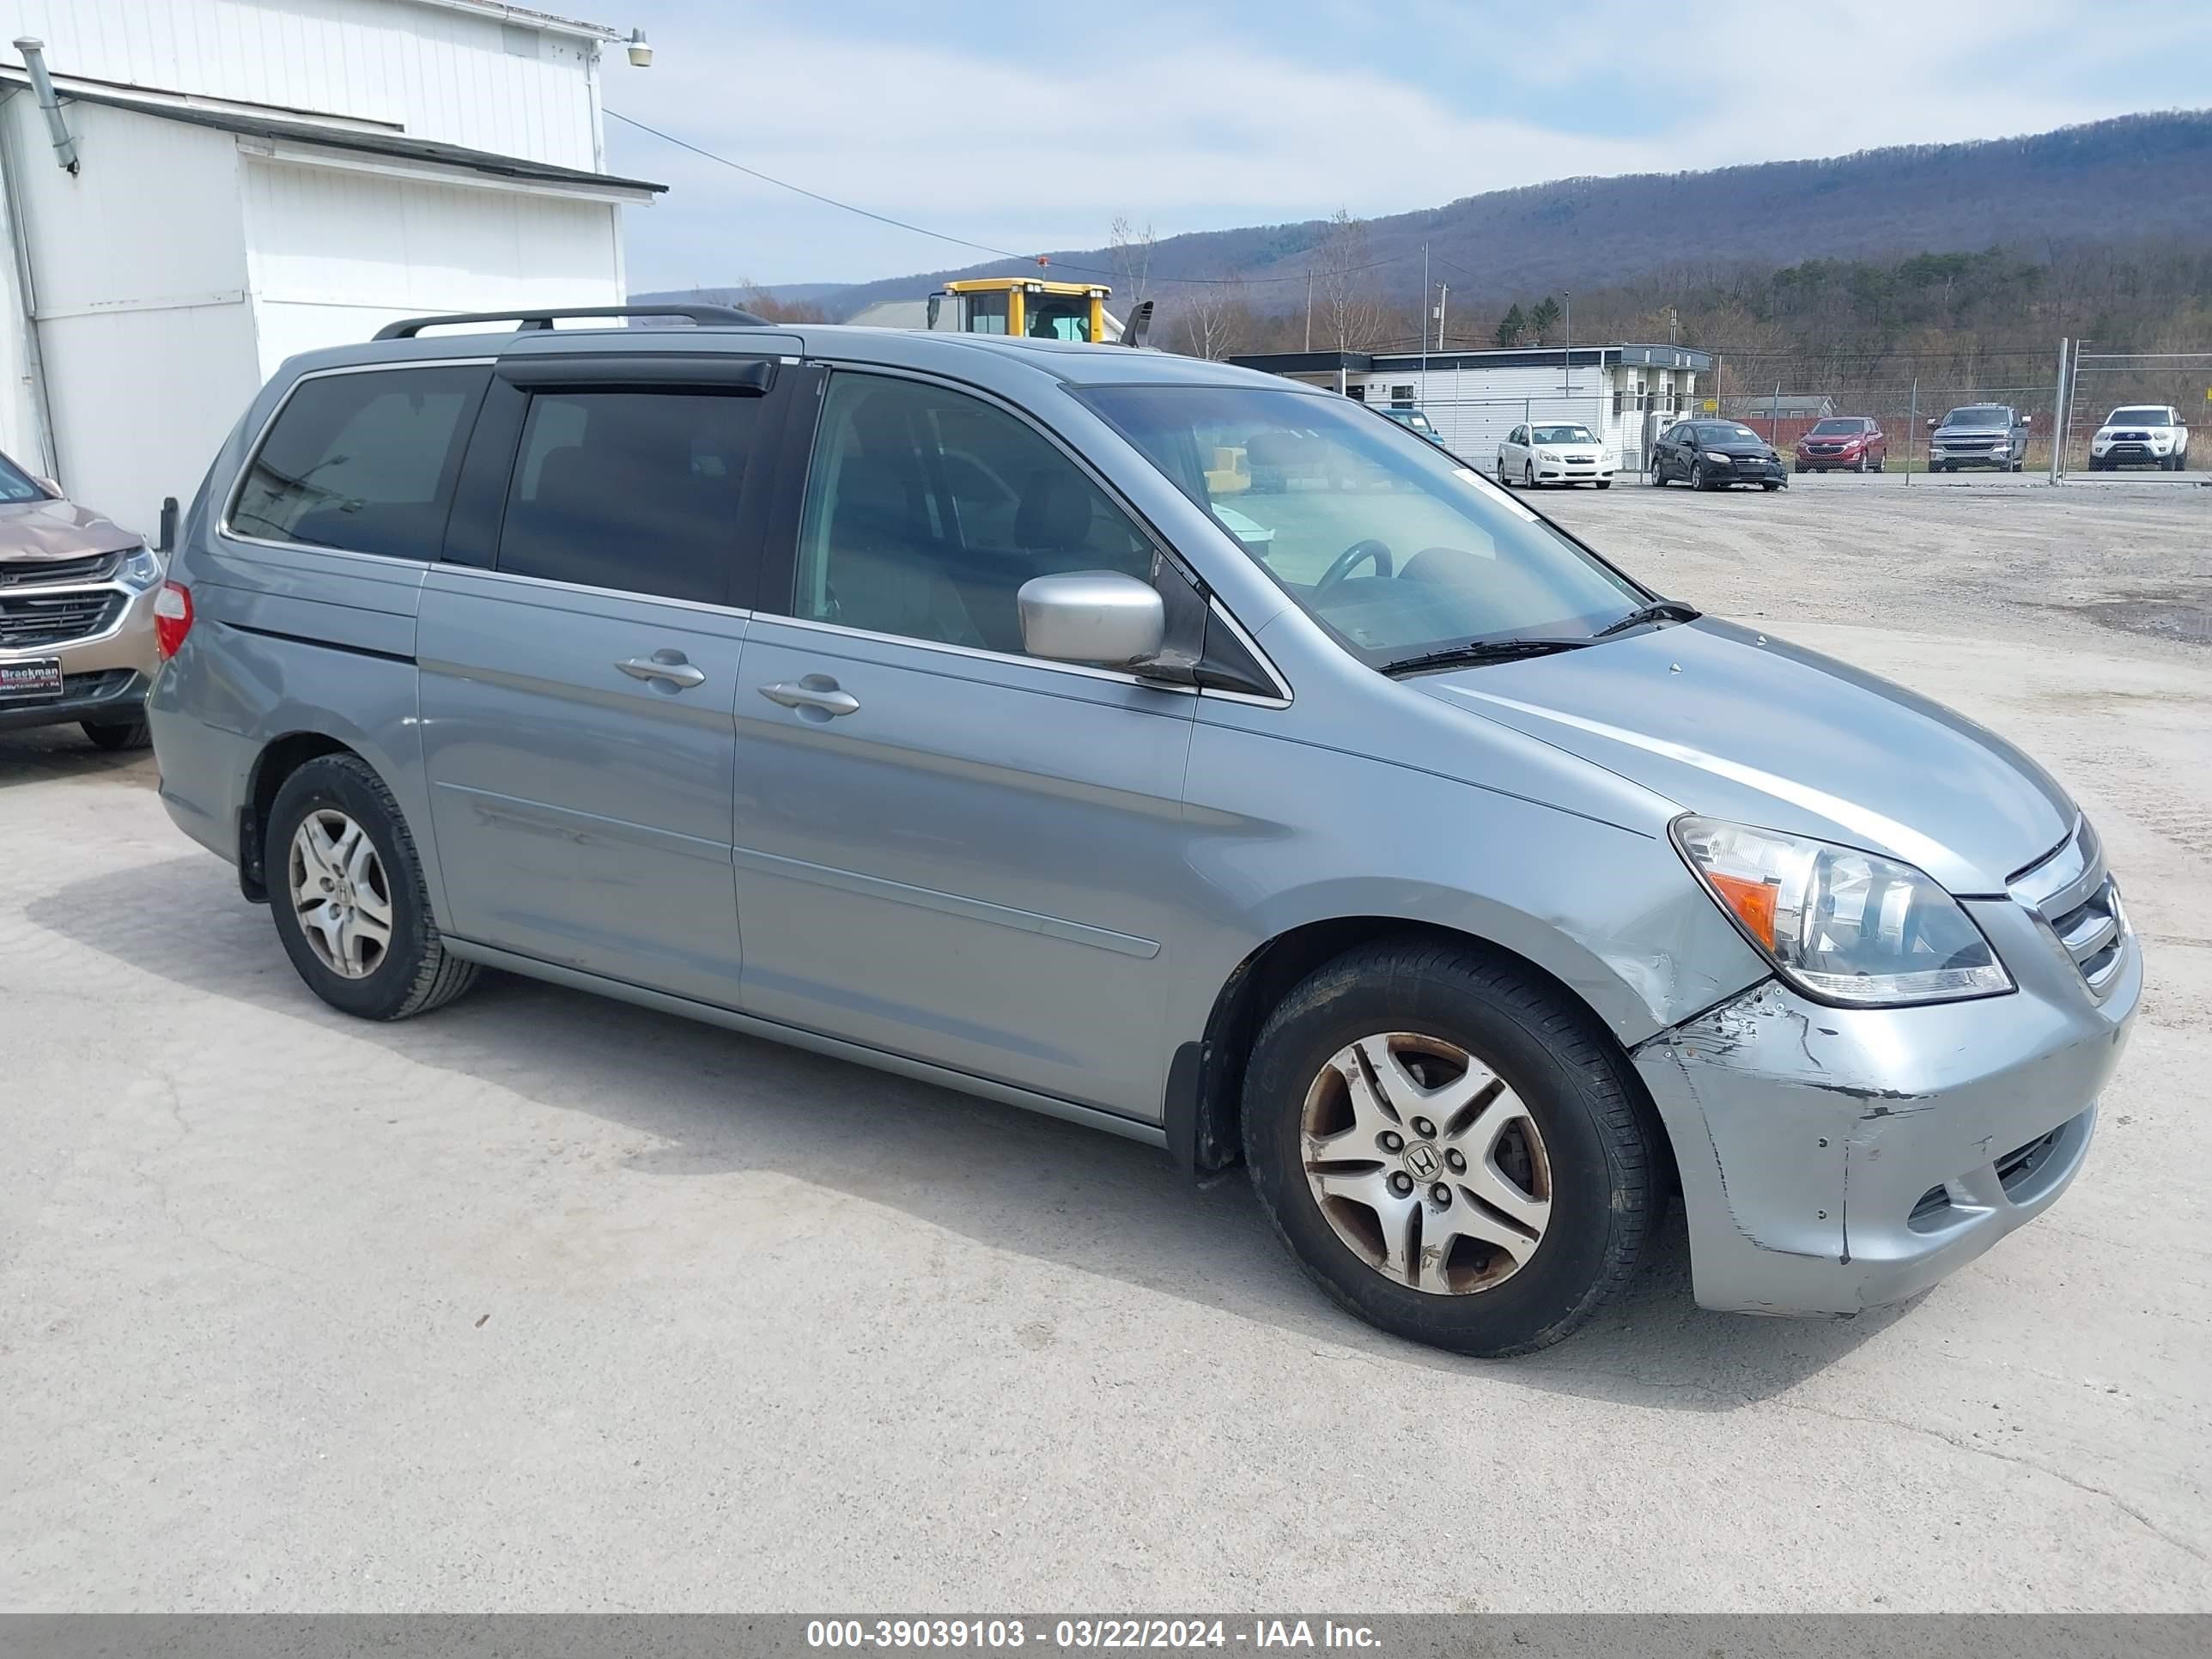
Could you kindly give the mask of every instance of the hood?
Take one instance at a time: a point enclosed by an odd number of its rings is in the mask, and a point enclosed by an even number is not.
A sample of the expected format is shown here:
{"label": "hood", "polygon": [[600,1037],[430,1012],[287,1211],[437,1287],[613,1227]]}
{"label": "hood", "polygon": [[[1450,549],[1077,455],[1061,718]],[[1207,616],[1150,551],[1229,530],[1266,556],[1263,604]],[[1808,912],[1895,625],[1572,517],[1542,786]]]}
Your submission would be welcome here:
{"label": "hood", "polygon": [[1908,861],[1958,895],[2001,894],[2009,876],[2050,851],[2071,831],[2076,809],[2061,787],[2033,762],[2001,738],[1893,683],[1754,631],[1710,618],[1607,641],[1584,649],[1413,678],[1407,686],[1540,739],[1642,786],[1686,811],[1860,847]]}
{"label": "hood", "polygon": [[1936,436],[1959,436],[1984,437],[2008,435],[2012,428],[2002,424],[1943,425],[1936,430]]}
{"label": "hood", "polygon": [[137,546],[141,538],[101,515],[62,499],[45,499],[33,501],[0,503],[0,563],[40,562],[65,560]]}

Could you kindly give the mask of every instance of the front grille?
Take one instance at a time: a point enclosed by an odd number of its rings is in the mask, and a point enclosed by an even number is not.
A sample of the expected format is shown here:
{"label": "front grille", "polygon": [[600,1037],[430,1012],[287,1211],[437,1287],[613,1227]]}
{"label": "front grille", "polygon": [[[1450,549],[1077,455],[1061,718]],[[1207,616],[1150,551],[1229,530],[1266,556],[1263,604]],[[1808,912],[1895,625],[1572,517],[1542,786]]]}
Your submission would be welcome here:
{"label": "front grille", "polygon": [[0,647],[18,648],[62,643],[98,633],[107,625],[124,602],[124,595],[106,589],[54,593],[0,594]]}
{"label": "front grille", "polygon": [[32,586],[47,586],[103,580],[112,575],[124,555],[118,550],[80,557],[41,562],[0,562],[0,590]]}
{"label": "front grille", "polygon": [[2125,934],[2125,920],[2115,884],[2108,875],[2088,899],[2063,915],[2049,919],[2054,932],[2093,991],[2102,994],[2119,969]]}
{"label": "front grille", "polygon": [[136,671],[127,667],[106,669],[82,673],[64,674],[63,696],[68,700],[106,695],[117,691],[134,678]]}
{"label": "front grille", "polygon": [[1994,1166],[2002,1184],[2009,1194],[2040,1168],[2058,1139],[2060,1129],[2054,1129],[2033,1140],[2013,1150],[1996,1160]]}

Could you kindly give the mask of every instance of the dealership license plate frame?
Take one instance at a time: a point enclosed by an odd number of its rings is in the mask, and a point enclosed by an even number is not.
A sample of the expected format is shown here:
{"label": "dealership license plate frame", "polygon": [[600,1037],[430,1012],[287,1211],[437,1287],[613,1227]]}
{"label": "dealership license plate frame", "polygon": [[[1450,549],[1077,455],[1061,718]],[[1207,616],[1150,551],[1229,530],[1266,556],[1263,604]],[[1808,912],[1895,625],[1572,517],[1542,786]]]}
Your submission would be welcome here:
{"label": "dealership license plate frame", "polygon": [[65,681],[60,658],[40,658],[14,660],[0,660],[0,706],[58,701],[65,693]]}

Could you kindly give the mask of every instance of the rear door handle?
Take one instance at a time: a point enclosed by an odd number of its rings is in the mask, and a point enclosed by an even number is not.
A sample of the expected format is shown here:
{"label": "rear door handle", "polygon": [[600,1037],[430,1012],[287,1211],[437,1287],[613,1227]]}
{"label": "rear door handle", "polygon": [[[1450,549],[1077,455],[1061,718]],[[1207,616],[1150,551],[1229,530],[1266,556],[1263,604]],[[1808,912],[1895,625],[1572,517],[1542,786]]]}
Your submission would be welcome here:
{"label": "rear door handle", "polygon": [[860,706],[857,698],[839,689],[834,678],[812,673],[798,681],[765,684],[759,688],[762,696],[782,706],[796,709],[817,711],[830,718],[855,713]]}
{"label": "rear door handle", "polygon": [[650,658],[634,658],[617,661],[615,665],[623,672],[640,680],[665,682],[678,690],[702,685],[708,677],[702,670],[689,664],[683,652],[671,648],[656,650]]}

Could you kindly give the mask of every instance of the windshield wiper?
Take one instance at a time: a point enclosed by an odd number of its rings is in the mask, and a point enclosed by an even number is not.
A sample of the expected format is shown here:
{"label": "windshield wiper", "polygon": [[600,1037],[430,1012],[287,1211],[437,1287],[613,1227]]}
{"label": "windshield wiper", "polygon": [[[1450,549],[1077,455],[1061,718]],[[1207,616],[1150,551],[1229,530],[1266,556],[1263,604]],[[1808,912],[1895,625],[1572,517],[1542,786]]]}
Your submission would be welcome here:
{"label": "windshield wiper", "polygon": [[1592,637],[1597,639],[1611,637],[1636,626],[1666,620],[1686,622],[1697,619],[1702,613],[1685,602],[1662,599],[1639,607],[1597,631]]}
{"label": "windshield wiper", "polygon": [[1545,655],[1582,647],[1590,643],[1588,639],[1518,638],[1474,641],[1381,665],[1379,672],[1391,677],[1449,666],[1484,663]]}

